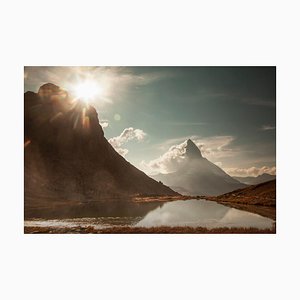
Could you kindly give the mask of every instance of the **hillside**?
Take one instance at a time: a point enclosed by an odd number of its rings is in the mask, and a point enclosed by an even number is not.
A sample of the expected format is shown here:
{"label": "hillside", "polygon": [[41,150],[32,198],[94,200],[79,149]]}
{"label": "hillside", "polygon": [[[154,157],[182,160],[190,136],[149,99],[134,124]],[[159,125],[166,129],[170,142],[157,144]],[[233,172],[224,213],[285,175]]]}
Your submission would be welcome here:
{"label": "hillside", "polygon": [[232,192],[216,197],[224,202],[228,201],[229,202],[241,203],[246,204],[254,205],[275,206],[276,202],[276,180],[270,181],[251,186],[241,189],[236,190]]}
{"label": "hillside", "polygon": [[69,97],[68,93],[57,86],[48,83],[39,88],[39,93],[29,92],[24,93],[24,124],[25,130],[24,134],[25,142],[24,156],[25,182],[25,213],[27,208],[41,206],[49,207],[55,203],[72,203],[103,199],[123,199],[137,194],[150,195],[177,195],[173,190],[149,177],[128,162],[116,152],[106,139],[94,107],[75,100]]}
{"label": "hillside", "polygon": [[205,197],[209,200],[215,201],[221,203],[225,205],[255,213],[269,218],[276,219],[276,180],[271,180],[273,181],[266,182],[241,189],[215,197]]}

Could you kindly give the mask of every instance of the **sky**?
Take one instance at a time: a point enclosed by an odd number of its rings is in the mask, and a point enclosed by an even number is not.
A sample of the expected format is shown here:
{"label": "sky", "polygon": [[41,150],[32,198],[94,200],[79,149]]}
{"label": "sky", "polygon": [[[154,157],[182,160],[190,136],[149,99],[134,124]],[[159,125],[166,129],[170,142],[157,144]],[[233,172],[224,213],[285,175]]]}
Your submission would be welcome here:
{"label": "sky", "polygon": [[116,150],[131,163],[148,174],[167,173],[175,171],[182,156],[183,143],[190,137],[200,149],[203,156],[219,166],[232,176],[255,176],[265,173],[276,174],[276,67],[271,67],[24,67],[24,90],[36,92],[42,84],[50,82],[75,93],[83,83],[90,83],[89,87],[95,88],[95,92],[86,100],[97,109],[99,119],[106,137]]}

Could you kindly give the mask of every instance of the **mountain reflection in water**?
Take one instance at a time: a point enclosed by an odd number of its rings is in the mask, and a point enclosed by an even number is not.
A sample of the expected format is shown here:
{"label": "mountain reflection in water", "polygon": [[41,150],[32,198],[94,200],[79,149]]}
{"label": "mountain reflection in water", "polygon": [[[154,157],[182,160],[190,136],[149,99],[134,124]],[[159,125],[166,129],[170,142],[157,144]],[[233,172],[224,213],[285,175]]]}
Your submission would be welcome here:
{"label": "mountain reflection in water", "polygon": [[150,212],[140,221],[135,225],[138,226],[150,227],[157,226],[184,226],[213,228],[218,227],[244,227],[267,228],[271,228],[274,220],[251,213],[222,205],[215,202],[203,200],[192,200],[184,201],[180,200],[177,201],[166,203],[162,206]]}
{"label": "mountain reflection in water", "polygon": [[104,210],[101,214],[101,209],[97,210],[97,215],[89,216],[84,216],[61,218],[57,219],[49,218],[32,218],[25,221],[25,226],[44,227],[74,227],[79,226],[83,227],[92,226],[95,228],[102,228],[114,226],[127,226],[148,227],[171,226],[179,226],[202,227],[210,228],[221,227],[253,227],[262,229],[271,228],[273,224],[273,220],[262,216],[222,205],[215,202],[203,200],[179,200],[162,204],[154,203],[146,203],[144,204],[131,202],[126,209],[123,205],[112,210]]}

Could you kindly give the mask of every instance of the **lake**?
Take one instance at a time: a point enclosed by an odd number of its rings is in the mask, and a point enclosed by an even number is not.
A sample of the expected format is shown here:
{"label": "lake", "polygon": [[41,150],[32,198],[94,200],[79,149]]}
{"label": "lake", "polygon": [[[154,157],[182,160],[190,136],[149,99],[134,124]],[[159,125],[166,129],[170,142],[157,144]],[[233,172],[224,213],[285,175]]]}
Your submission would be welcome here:
{"label": "lake", "polygon": [[105,215],[97,214],[99,216],[74,218],[46,219],[33,219],[25,220],[25,227],[57,227],[61,228],[84,227],[92,226],[96,229],[105,228],[115,226],[157,227],[162,226],[179,226],[202,227],[212,228],[221,227],[252,227],[262,229],[272,228],[274,220],[252,213],[225,206],[212,201],[190,199],[192,200],[178,200],[155,205],[143,204],[129,204],[135,208],[130,216],[130,210],[126,209],[126,214],[121,213],[118,215],[113,211],[110,216],[105,211]]}

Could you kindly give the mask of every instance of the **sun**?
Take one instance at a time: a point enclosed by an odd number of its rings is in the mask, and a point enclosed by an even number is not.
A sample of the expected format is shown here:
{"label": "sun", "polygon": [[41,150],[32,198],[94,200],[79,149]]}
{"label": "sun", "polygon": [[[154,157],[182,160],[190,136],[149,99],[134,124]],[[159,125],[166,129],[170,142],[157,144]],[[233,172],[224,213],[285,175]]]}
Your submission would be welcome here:
{"label": "sun", "polygon": [[75,86],[74,86],[73,90],[76,97],[77,98],[87,103],[88,103],[92,100],[97,96],[100,96],[102,91],[101,86],[99,85],[94,81],[87,80],[85,81],[80,83]]}

